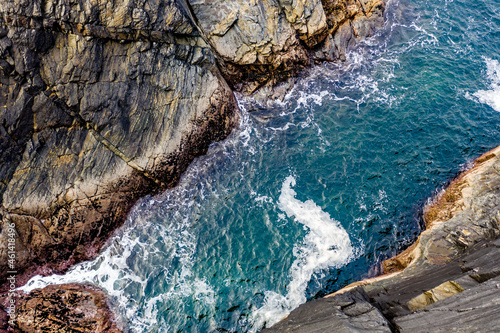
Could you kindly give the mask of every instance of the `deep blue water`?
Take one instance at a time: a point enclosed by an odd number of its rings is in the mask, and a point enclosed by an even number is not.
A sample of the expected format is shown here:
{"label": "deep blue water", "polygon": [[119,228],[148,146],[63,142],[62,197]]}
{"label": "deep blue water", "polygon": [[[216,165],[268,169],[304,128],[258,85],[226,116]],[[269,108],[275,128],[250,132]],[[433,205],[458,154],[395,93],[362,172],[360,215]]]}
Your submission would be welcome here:
{"label": "deep blue water", "polygon": [[345,63],[320,65],[306,72],[284,102],[269,108],[259,107],[249,99],[239,99],[243,113],[241,126],[226,141],[212,145],[208,155],[197,159],[185,174],[179,186],[156,197],[146,197],[137,204],[128,220],[97,259],[77,266],[63,277],[34,278],[30,287],[57,282],[91,282],[104,288],[110,294],[119,314],[132,332],[237,332],[256,331],[275,322],[305,301],[334,291],[352,282],[378,273],[380,262],[402,250],[416,238],[420,231],[419,213],[426,200],[476,157],[500,143],[500,4],[498,0],[456,1],[399,0],[390,2],[387,8],[385,27],[375,36],[353,49]]}

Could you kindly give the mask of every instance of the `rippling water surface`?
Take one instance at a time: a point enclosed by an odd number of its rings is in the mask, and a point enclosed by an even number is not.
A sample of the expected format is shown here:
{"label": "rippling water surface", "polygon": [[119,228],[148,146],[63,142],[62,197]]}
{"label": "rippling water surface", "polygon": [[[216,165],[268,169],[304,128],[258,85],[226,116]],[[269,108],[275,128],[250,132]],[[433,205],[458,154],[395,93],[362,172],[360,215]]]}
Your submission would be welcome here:
{"label": "rippling water surface", "polygon": [[386,26],[375,36],[353,50],[345,63],[319,65],[305,74],[283,103],[269,108],[259,108],[247,100],[240,100],[243,115],[241,125],[228,140],[212,145],[208,155],[197,159],[185,174],[179,186],[156,197],[146,197],[136,205],[128,220],[96,260],[78,265],[63,277],[34,278],[25,289],[61,282],[91,282],[103,288],[110,294],[119,314],[131,332],[234,332],[257,331],[265,325],[270,326],[304,301],[332,292],[354,281],[377,273],[380,262],[404,248],[415,239],[420,231],[419,212],[423,203],[471,160],[500,143],[500,5],[497,0],[471,1],[447,1],[401,0],[388,3]]}

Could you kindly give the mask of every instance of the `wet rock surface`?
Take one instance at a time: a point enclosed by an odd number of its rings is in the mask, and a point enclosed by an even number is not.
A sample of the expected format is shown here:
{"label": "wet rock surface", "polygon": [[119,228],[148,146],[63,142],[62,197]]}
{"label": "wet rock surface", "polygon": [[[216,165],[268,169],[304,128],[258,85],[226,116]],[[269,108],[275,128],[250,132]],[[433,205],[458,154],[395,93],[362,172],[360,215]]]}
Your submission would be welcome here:
{"label": "wet rock surface", "polygon": [[457,178],[425,208],[424,215],[427,227],[415,244],[398,256],[387,261],[383,265],[388,274],[354,283],[331,295],[302,305],[279,323],[264,332],[320,332],[323,326],[330,332],[365,331],[366,317],[350,316],[348,308],[339,299],[351,299],[357,308],[377,309],[376,316],[369,319],[371,324],[370,331],[417,332],[492,332],[500,329],[500,244],[500,146],[477,159],[472,168]]}
{"label": "wet rock surface", "polygon": [[99,289],[94,286],[85,284],[64,284],[66,285],[51,286],[34,290],[28,295],[19,294],[17,299],[16,318],[12,320],[14,324],[10,328],[15,332],[21,332],[25,333],[38,332],[90,332],[99,333],[104,332],[117,333],[121,332],[107,303],[107,296]]}

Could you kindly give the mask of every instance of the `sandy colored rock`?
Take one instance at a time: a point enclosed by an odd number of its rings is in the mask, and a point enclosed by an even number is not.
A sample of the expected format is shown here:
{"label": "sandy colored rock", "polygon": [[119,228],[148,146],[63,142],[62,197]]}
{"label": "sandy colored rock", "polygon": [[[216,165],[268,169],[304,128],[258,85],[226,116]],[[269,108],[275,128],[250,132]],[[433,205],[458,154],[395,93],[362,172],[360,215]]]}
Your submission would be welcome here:
{"label": "sandy colored rock", "polygon": [[472,168],[459,176],[428,205],[424,209],[424,218],[427,228],[419,237],[415,244],[397,256],[388,260],[383,263],[384,271],[388,273],[402,269],[410,265],[428,261],[433,264],[441,264],[447,262],[457,255],[464,252],[467,248],[483,239],[494,238],[500,234],[499,226],[500,220],[500,179],[497,175],[500,168],[500,147],[483,155],[476,160]]}

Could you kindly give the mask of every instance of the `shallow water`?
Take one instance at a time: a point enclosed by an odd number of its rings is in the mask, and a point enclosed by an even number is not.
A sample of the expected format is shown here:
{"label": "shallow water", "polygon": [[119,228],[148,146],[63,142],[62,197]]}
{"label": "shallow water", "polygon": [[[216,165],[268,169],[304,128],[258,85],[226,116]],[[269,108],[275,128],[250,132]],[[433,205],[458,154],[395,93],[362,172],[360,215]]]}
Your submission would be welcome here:
{"label": "shallow water", "polygon": [[184,175],[179,186],[156,197],[146,197],[138,202],[124,225],[97,259],[76,266],[64,276],[35,277],[23,289],[28,290],[48,283],[91,282],[103,288],[110,294],[119,314],[132,332],[238,332],[255,331],[276,322],[304,301],[335,291],[349,283],[377,273],[380,262],[398,252],[414,240],[420,231],[419,211],[426,200],[477,156],[500,143],[500,7],[498,0],[470,1],[447,1],[401,0],[388,3],[386,26],[375,36],[353,50],[344,64],[323,64],[306,72],[284,102],[269,108],[260,108],[249,100],[240,99],[243,115],[241,125],[226,141],[212,145],[208,154],[196,160]]}

